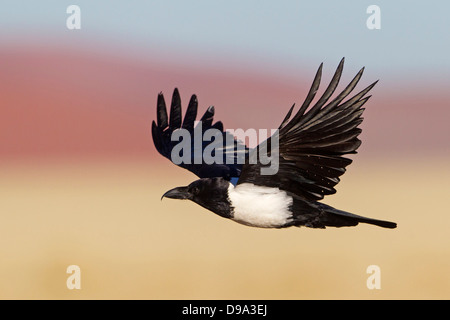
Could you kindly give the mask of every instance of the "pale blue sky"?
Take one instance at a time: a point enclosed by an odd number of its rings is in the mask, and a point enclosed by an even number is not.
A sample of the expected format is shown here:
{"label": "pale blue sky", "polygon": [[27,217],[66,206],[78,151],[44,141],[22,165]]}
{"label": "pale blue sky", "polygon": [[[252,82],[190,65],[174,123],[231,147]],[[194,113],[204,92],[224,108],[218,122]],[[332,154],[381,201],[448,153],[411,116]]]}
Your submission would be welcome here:
{"label": "pale blue sky", "polygon": [[[262,63],[281,68],[310,65],[314,71],[320,62],[328,60],[334,66],[345,55],[347,65],[358,67],[368,65],[381,73],[416,76],[450,79],[450,1],[370,1],[360,0],[328,1],[293,1],[244,0],[138,1],[87,0],[60,1],[2,0],[0,14],[0,41],[4,43],[26,41],[49,43],[63,45],[75,41],[88,41],[130,52],[144,50],[178,53],[182,56],[193,57],[206,63],[216,61],[239,61],[257,65]],[[72,3],[81,7],[81,30],[70,31],[65,27],[66,9]],[[366,26],[367,6],[377,4],[381,10],[381,30],[369,30]]]}

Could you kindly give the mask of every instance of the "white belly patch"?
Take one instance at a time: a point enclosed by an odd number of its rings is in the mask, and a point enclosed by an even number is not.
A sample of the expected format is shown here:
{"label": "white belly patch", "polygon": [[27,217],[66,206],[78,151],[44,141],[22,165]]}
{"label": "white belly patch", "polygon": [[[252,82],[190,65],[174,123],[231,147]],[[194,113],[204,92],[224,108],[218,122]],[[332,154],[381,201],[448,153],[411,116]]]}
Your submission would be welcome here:
{"label": "white belly patch", "polygon": [[245,225],[264,228],[271,228],[280,227],[292,221],[292,215],[289,208],[292,204],[293,200],[286,192],[276,188],[257,186],[250,183],[244,183],[234,187],[231,183],[228,189],[228,196],[234,211],[232,220]]}

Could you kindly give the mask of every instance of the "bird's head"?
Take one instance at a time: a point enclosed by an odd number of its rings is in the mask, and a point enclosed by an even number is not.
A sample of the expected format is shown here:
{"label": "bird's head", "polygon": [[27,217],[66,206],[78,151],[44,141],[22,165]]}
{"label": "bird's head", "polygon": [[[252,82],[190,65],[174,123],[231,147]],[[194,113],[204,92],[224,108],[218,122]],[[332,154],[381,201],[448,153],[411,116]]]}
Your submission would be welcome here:
{"label": "bird's head", "polygon": [[165,193],[164,194],[161,199],[166,198],[186,200],[190,200],[221,216],[228,217],[230,216],[230,207],[228,197],[228,189],[230,185],[230,182],[220,177],[216,177],[214,178],[203,178],[193,182],[187,186],[179,187],[170,190]]}

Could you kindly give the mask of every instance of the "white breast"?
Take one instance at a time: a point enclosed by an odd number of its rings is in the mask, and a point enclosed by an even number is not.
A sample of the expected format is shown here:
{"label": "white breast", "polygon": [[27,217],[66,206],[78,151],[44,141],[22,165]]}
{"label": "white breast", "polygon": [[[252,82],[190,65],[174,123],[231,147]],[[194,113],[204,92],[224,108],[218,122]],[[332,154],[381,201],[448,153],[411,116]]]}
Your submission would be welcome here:
{"label": "white breast", "polygon": [[246,225],[265,228],[281,227],[287,223],[292,221],[292,215],[289,209],[293,201],[292,197],[286,194],[286,192],[276,188],[257,186],[250,183],[244,183],[234,187],[231,183],[228,189],[228,195],[230,202],[234,209],[234,213],[233,220]]}

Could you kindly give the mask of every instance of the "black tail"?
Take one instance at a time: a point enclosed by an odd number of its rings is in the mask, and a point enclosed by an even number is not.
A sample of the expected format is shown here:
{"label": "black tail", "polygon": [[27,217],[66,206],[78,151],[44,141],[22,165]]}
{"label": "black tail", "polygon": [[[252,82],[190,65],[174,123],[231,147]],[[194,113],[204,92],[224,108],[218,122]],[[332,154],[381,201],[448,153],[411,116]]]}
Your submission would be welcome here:
{"label": "black tail", "polygon": [[345,211],[339,210],[325,204],[320,203],[319,205],[322,212],[321,220],[323,221],[326,226],[332,226],[336,227],[347,226],[354,226],[360,223],[365,223],[379,226],[384,228],[388,228],[392,229],[397,227],[397,224],[393,222],[374,219],[361,216],[350,213]]}

